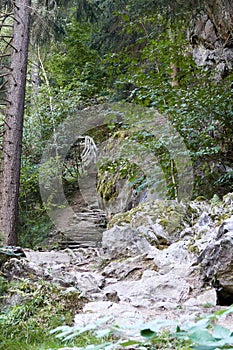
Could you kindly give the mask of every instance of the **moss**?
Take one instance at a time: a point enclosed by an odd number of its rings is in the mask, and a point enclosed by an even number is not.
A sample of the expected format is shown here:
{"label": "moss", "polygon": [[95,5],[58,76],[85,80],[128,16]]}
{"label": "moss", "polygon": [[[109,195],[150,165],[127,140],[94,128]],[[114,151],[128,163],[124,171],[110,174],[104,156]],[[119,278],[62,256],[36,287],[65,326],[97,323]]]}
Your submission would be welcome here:
{"label": "moss", "polygon": [[200,253],[198,247],[196,245],[192,245],[192,244],[188,246],[188,251],[191,253],[199,254]]}
{"label": "moss", "polygon": [[216,205],[217,203],[217,205],[221,203],[221,201],[217,194],[214,194],[214,195],[210,201],[211,203],[211,205]]}
{"label": "moss", "polygon": [[144,205],[142,204],[134,208],[129,211],[121,213],[114,215],[112,219],[110,220],[108,224],[108,228],[110,228],[116,225],[120,226],[125,224],[126,223],[130,224],[132,221],[132,216],[138,212],[142,212],[144,207]]}
{"label": "moss", "polygon": [[140,186],[144,182],[145,178],[144,174],[141,168],[127,159],[126,156],[119,157],[119,155],[116,155],[116,150],[121,150],[122,145],[122,141],[128,139],[130,134],[127,130],[117,130],[113,135],[108,141],[105,148],[109,157],[105,162],[99,165],[98,173],[97,190],[98,194],[100,195],[104,202],[111,202],[118,196],[119,192],[119,186],[120,180],[127,180],[132,183],[132,188],[136,188]]}
{"label": "moss", "polygon": [[183,224],[184,217],[186,213],[186,208],[185,206],[174,201],[164,200],[156,200],[150,204],[150,208],[148,212],[149,215],[151,216],[152,220],[160,224],[168,233],[172,233],[184,227],[184,222]]}
{"label": "moss", "polygon": [[200,202],[207,201],[207,198],[203,196],[199,196],[195,198],[196,203],[197,202]]}
{"label": "moss", "polygon": [[158,208],[156,215],[159,219],[158,222],[165,228],[168,233],[172,233],[178,229],[179,228],[183,228],[183,220],[185,213],[184,207],[181,206],[177,204],[176,205],[163,202],[162,206]]}
{"label": "moss", "polygon": [[174,232],[182,230],[184,227],[183,221],[185,213],[185,207],[182,205],[173,201],[167,201],[157,200],[155,201],[141,204],[131,210],[124,213],[116,214],[110,221],[108,225],[109,229],[115,225],[121,225],[125,223],[132,224],[132,221],[135,216],[135,214],[140,213],[144,214],[152,219],[153,222],[158,223],[170,234],[174,233]]}
{"label": "moss", "polygon": [[104,201],[104,202],[111,201],[118,196],[118,192],[116,188],[116,183],[118,176],[119,175],[114,173],[112,174],[108,174],[110,173],[106,171],[101,174],[98,175],[99,179],[97,186],[97,191],[101,197]]}

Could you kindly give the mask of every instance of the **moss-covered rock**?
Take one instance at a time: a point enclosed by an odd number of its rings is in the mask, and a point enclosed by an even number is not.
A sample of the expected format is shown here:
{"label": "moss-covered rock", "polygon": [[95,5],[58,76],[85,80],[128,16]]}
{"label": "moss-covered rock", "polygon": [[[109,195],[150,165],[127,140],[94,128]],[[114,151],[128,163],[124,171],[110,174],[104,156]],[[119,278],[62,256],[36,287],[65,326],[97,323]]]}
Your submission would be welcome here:
{"label": "moss-covered rock", "polygon": [[156,201],[141,204],[127,212],[118,214],[113,217],[109,222],[108,227],[110,228],[116,225],[121,226],[125,223],[129,224],[133,227],[137,228],[141,226],[150,226],[154,224],[160,224],[167,233],[168,237],[172,240],[178,238],[178,234],[184,227],[184,219],[186,211],[186,206],[175,201],[163,200],[154,200]]}
{"label": "moss-covered rock", "polygon": [[143,226],[149,229],[155,224],[160,225],[164,230],[168,239],[172,241],[179,239],[187,235],[190,239],[189,245],[191,250],[196,253],[197,253],[201,250],[203,245],[211,236],[215,235],[219,226],[232,215],[233,203],[233,194],[229,193],[220,200],[207,200],[203,198],[197,198],[197,199],[185,204],[170,200],[157,200],[150,202],[143,203],[128,211],[114,215],[108,223],[108,229],[116,225],[121,226],[128,224],[134,228],[138,228]]}
{"label": "moss-covered rock", "polygon": [[128,159],[128,155],[125,151],[128,142],[131,143],[130,138],[131,131],[127,130],[117,130],[107,141],[100,152],[98,166],[97,191],[100,197],[101,207],[111,216],[121,212],[124,212],[128,210],[138,203],[137,200],[139,192],[142,190],[145,182],[145,175],[140,167],[135,163]]}

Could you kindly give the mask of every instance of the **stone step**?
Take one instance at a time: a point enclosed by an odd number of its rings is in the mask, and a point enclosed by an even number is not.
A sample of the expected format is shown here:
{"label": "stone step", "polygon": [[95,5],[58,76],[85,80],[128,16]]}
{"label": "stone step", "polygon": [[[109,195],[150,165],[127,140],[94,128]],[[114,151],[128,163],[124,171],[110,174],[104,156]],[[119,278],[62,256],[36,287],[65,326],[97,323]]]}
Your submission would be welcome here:
{"label": "stone step", "polygon": [[77,221],[78,220],[89,220],[87,221],[92,220],[101,221],[105,220],[106,222],[106,217],[102,217],[94,215],[93,215],[87,214],[89,215],[79,215],[74,217],[73,220]]}
{"label": "stone step", "polygon": [[70,222],[68,227],[63,230],[63,237],[60,243],[59,243],[62,248],[68,248],[73,249],[81,247],[96,247],[100,245],[102,237],[102,234],[107,225],[107,218],[105,213],[101,209],[97,208],[87,207],[79,207],[79,212],[75,212],[75,214]]}
{"label": "stone step", "polygon": [[107,223],[105,222],[97,222],[93,220],[94,221],[80,220],[76,221],[78,222],[73,222],[69,224],[69,227],[66,227],[68,228],[64,230],[65,233],[68,229],[70,231],[71,227],[73,229],[75,229],[76,226],[78,230],[79,229],[83,229],[83,227],[90,227],[90,229],[92,228],[96,228],[101,227],[99,228],[105,229],[107,227]]}
{"label": "stone step", "polygon": [[71,242],[64,241],[60,242],[60,248],[63,249],[67,248],[71,249],[86,248],[93,247],[97,247],[98,245],[98,243],[90,241],[82,242],[74,242],[76,241],[72,242]]}

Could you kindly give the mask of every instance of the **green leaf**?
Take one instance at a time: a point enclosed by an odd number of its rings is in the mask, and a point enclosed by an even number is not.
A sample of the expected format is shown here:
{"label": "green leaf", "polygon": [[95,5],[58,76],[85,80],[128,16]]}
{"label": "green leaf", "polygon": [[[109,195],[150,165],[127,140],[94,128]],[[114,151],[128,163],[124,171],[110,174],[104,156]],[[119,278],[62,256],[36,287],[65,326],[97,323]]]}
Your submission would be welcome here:
{"label": "green leaf", "polygon": [[181,326],[181,330],[184,331],[186,331],[190,333],[195,332],[197,330],[204,330],[210,325],[210,321],[208,317],[206,317],[199,320],[194,323],[195,322],[189,322],[184,325]]}
{"label": "green leaf", "polygon": [[206,346],[208,342],[214,342],[217,340],[206,330],[196,329],[196,330],[190,333],[187,334],[189,334],[189,338],[193,341],[198,344],[206,344]]}
{"label": "green leaf", "polygon": [[177,322],[170,320],[157,319],[155,320],[150,322],[142,326],[140,333],[143,336],[147,338],[149,338],[157,335],[157,332],[162,328],[173,326],[177,326]]}
{"label": "green leaf", "polygon": [[228,345],[232,346],[233,342],[233,337],[229,337],[224,339],[219,339],[221,340],[216,339],[213,335],[208,332],[208,330],[198,330],[198,328],[195,332],[187,334],[189,335],[189,339],[195,343],[195,344],[200,345],[206,347],[206,349],[214,349],[212,350],[219,348],[229,348]]}
{"label": "green leaf", "polygon": [[141,336],[145,337],[146,338],[150,338],[156,336],[157,334],[156,332],[152,331],[149,329],[144,329],[140,331]]}
{"label": "green leaf", "polygon": [[219,325],[215,325],[213,331],[212,335],[217,339],[220,339],[230,337],[232,333],[231,330],[228,329]]}
{"label": "green leaf", "polygon": [[132,340],[128,340],[130,341],[121,342],[120,345],[124,347],[135,345],[141,345],[142,343],[138,341]]}
{"label": "green leaf", "polygon": [[62,331],[67,331],[71,329],[71,327],[69,326],[60,326],[58,327],[57,327],[49,332],[51,334],[53,334],[57,332],[61,331],[64,332]]}
{"label": "green leaf", "polygon": [[[70,340],[71,340],[81,334],[80,333],[78,330],[77,332],[73,332],[67,336],[63,339],[64,342]],[[64,336],[62,333],[61,336]]]}

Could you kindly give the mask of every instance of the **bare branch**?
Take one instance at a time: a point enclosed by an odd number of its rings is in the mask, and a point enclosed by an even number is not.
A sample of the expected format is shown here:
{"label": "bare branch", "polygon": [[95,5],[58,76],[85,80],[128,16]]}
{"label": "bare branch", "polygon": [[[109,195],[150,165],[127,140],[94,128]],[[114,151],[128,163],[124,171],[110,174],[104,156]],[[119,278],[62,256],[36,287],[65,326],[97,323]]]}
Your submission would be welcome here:
{"label": "bare branch", "polygon": [[[13,36],[11,35],[2,35],[1,34],[0,39],[9,38],[11,38],[12,40]],[[5,41],[5,40],[4,39],[4,41]]]}
{"label": "bare branch", "polygon": [[[3,69],[9,69],[7,70],[12,71],[12,68],[8,66],[3,64],[4,65],[0,65],[0,69],[2,70]],[[4,75],[2,76],[5,76],[5,72]],[[7,75],[9,74],[8,72]],[[1,57],[0,56],[0,58],[1,58]]]}
{"label": "bare branch", "polygon": [[12,55],[10,54],[1,54],[1,58],[6,57],[10,57]]}
{"label": "bare branch", "polygon": [[9,46],[15,50],[16,52],[16,49],[11,43],[12,39],[13,40],[13,36],[11,41],[8,42],[4,41],[8,44],[7,45],[5,49],[9,48],[7,47]]}
{"label": "bare branch", "polygon": [[6,99],[2,99],[3,103],[1,102],[2,105],[12,104],[10,103],[12,102]]}
{"label": "bare branch", "polygon": [[13,28],[13,25],[9,24],[0,23],[0,28],[4,27],[9,28]]}

